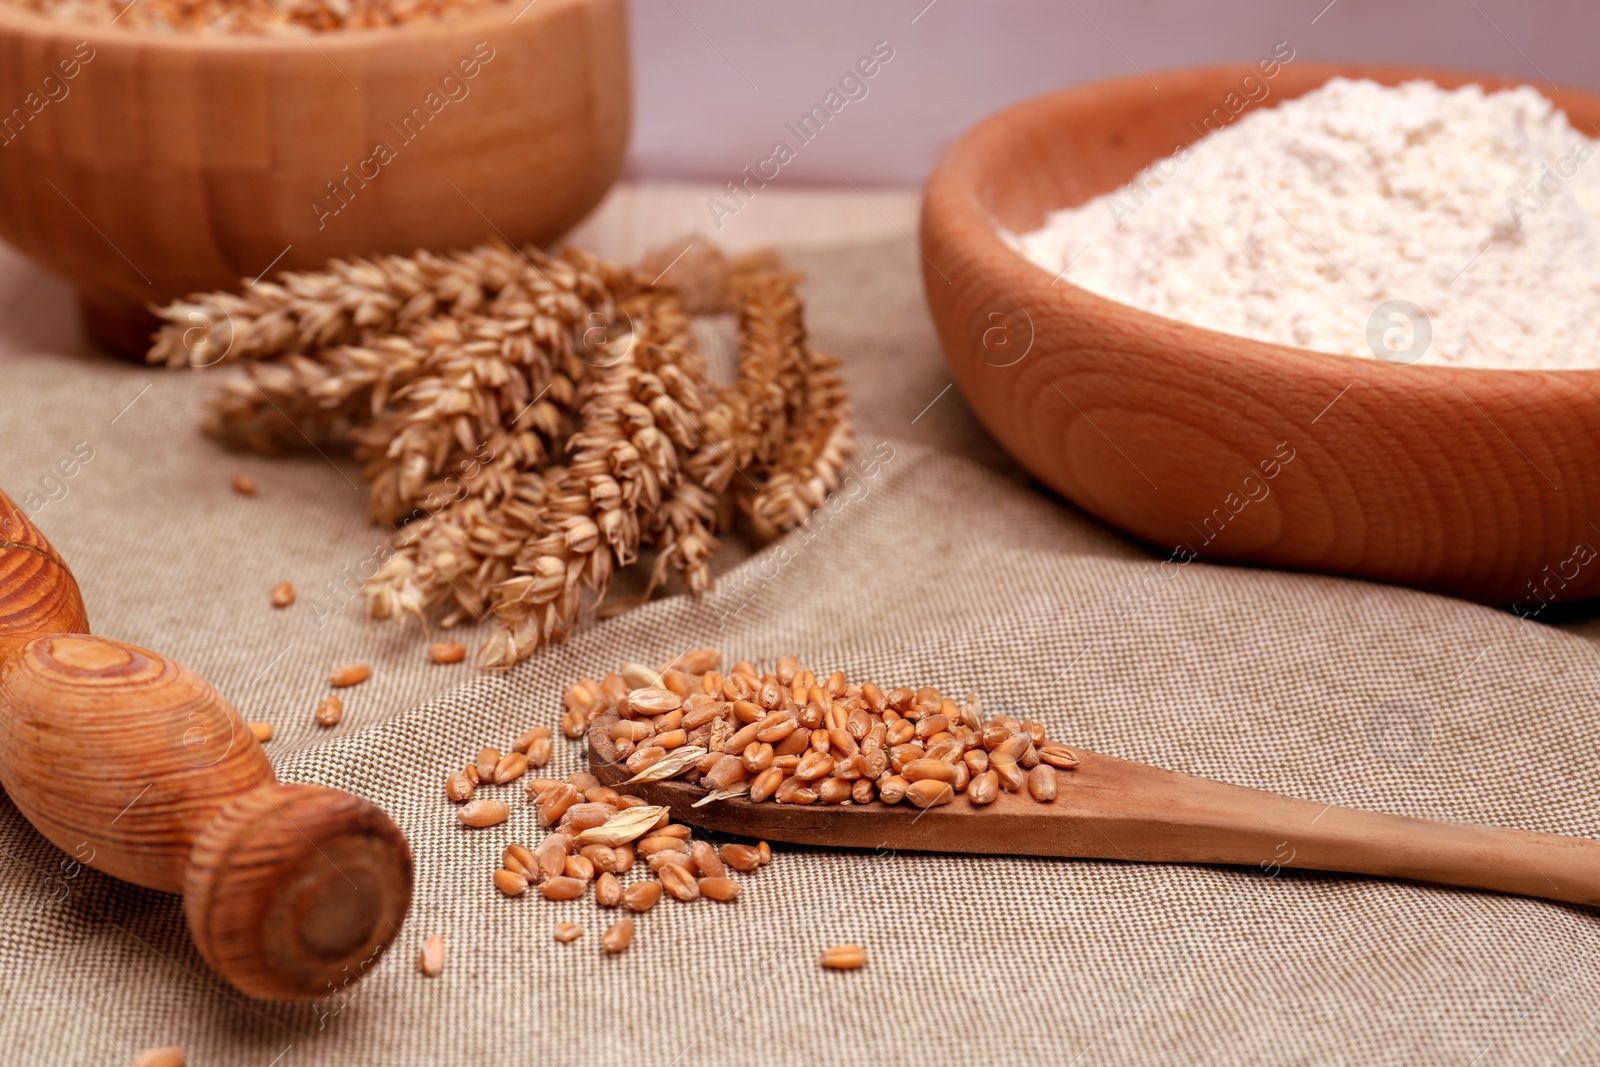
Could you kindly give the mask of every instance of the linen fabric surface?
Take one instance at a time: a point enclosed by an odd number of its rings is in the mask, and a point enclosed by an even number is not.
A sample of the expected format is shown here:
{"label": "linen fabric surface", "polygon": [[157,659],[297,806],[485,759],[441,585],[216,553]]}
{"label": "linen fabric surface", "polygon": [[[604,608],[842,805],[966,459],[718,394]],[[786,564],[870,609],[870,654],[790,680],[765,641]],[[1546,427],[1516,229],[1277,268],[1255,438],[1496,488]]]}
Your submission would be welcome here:
{"label": "linen fabric surface", "polygon": [[[0,291],[0,486],[16,499],[42,492],[35,519],[77,573],[95,631],[169,654],[211,680],[250,719],[276,723],[269,751],[283,780],[317,782],[369,796],[406,831],[416,857],[416,900],[394,951],[340,997],[313,1004],[252,1003],[211,974],[188,939],[179,899],[78,870],[0,800],[0,1059],[13,1063],[120,1064],[150,1045],[184,1045],[191,1065],[931,1063],[1532,1063],[1600,1061],[1600,921],[1584,908],[1418,884],[1259,867],[1231,868],[778,847],[735,904],[663,902],[641,917],[628,952],[605,958],[598,935],[621,914],[581,902],[502,898],[490,881],[503,845],[543,836],[520,787],[504,787],[511,821],[483,831],[462,828],[442,784],[482,747],[557,721],[568,681],[710,645],[765,665],[782,655],[884,684],[927,684],[1045,724],[1051,736],[1101,752],[1324,803],[1597,837],[1600,657],[1583,624],[1555,627],[1438,596],[1348,580],[1190,563],[1148,597],[1129,595],[1157,558],[1035,486],[991,444],[950,383],[923,303],[916,251],[900,242],[798,254],[815,343],[841,357],[856,407],[862,463],[814,526],[755,552],[731,538],[717,558],[719,591],[701,599],[675,594],[581,631],[501,675],[430,663],[419,630],[366,620],[350,577],[383,545],[350,461],[316,454],[274,459],[226,453],[196,431],[208,376],[131,367],[86,352],[59,288],[12,261]],[[344,723],[326,730],[312,720],[332,666],[365,657],[373,679],[344,693]],[[840,941],[866,945],[870,963],[856,973],[822,971],[816,957]],[[448,945],[443,976],[425,979],[414,966],[421,940],[437,932]],[[555,772],[580,769],[582,750],[557,734]],[[267,594],[283,578],[300,590],[294,607],[273,611]],[[57,462],[85,446],[93,455],[63,480]],[[258,479],[254,499],[229,490],[237,471]],[[552,939],[561,920],[586,927],[573,945]],[[59,783],[95,773],[93,751]]]}

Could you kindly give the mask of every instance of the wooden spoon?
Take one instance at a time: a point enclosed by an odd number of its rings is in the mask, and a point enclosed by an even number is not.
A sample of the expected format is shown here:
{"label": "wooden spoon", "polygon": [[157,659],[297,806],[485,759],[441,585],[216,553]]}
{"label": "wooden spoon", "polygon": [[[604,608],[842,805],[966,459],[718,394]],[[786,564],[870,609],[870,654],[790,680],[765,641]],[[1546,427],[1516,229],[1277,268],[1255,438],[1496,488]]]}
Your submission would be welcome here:
{"label": "wooden spoon", "polygon": [[797,805],[735,798],[693,806],[706,792],[683,781],[625,784],[632,775],[621,763],[607,763],[590,749],[591,770],[605,784],[671,809],[673,819],[708,830],[793,843],[829,846],[1103,859],[1146,862],[1226,864],[1345,872],[1417,880],[1588,905],[1600,904],[1600,843],[1580,838],[1481,825],[1435,821],[1363,811],[1276,795],[1075,749],[1081,761],[1076,769],[1058,771],[1058,799],[1040,804],[1025,793],[1002,793],[992,805],[975,807],[959,794],[953,803],[923,810],[901,804]]}

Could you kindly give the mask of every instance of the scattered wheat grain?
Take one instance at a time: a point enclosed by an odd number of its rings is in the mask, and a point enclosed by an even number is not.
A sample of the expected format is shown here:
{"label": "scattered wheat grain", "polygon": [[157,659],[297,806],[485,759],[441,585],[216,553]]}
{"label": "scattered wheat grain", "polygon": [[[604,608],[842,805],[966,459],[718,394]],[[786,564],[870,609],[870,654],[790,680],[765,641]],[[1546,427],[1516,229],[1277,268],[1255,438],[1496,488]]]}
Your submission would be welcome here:
{"label": "scattered wheat grain", "polygon": [[471,799],[475,791],[475,783],[463,772],[457,772],[447,777],[445,787],[447,795],[452,801],[463,802]]}
{"label": "scattered wheat grain", "polygon": [[315,710],[314,716],[318,724],[325,727],[334,727],[342,720],[344,710],[340,697],[335,694],[331,694],[320,702]]}
{"label": "scattered wheat grain", "polygon": [[495,871],[493,876],[494,884],[501,893],[509,897],[521,896],[525,893],[529,885],[529,881],[523,874],[503,868]]}
{"label": "scattered wheat grain", "polygon": [[328,679],[330,685],[335,688],[342,688],[357,685],[367,680],[371,674],[371,668],[369,663],[364,661],[357,661],[344,664],[335,669]]}
{"label": "scattered wheat grain", "polygon": [[741,887],[736,881],[724,876],[698,878],[697,887],[701,896],[717,901],[731,902],[740,895]]}
{"label": "scattered wheat grain", "polygon": [[462,642],[437,642],[429,645],[429,655],[433,662],[440,664],[452,664],[460,662],[466,658],[467,648]]}
{"label": "scattered wheat grain", "polygon": [[445,956],[445,944],[441,935],[433,935],[424,940],[418,959],[418,968],[425,976],[436,977],[442,972]]}
{"label": "scattered wheat grain", "polygon": [[602,936],[602,948],[608,953],[615,954],[625,951],[631,943],[634,931],[634,920],[630,917],[621,920],[606,930]]}
{"label": "scattered wheat grain", "polygon": [[495,800],[476,799],[468,802],[456,811],[461,822],[470,827],[483,828],[499,824],[509,819],[509,808],[505,803]]}
{"label": "scattered wheat grain", "polygon": [[549,900],[571,900],[580,898],[583,894],[587,883],[578,879],[563,875],[559,875],[542,882],[540,886],[541,893]]}
{"label": "scattered wheat grain", "polygon": [[853,970],[861,968],[867,961],[866,950],[861,945],[847,944],[830,946],[821,956],[820,963],[825,968],[835,970]]}
{"label": "scattered wheat grain", "polygon": [[132,1060],[133,1067],[186,1067],[186,1052],[181,1046],[168,1046],[144,1050]]}

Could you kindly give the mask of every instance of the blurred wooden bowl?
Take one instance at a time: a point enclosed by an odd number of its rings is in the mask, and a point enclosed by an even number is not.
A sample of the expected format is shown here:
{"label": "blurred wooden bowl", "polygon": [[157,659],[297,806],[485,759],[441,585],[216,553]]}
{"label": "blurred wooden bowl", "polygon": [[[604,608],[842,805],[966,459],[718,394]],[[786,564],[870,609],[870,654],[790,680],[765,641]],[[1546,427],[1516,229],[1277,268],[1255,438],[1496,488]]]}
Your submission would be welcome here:
{"label": "blurred wooden bowl", "polygon": [[77,287],[92,336],[115,350],[142,356],[154,321],[147,308],[193,292],[233,287],[268,270],[319,267],[331,257],[469,246],[497,236],[514,243],[551,241],[596,205],[620,171],[629,130],[630,88],[625,0],[508,0],[452,19],[383,29],[275,36],[158,33],[48,19],[0,4],[0,165],[0,238]]}
{"label": "blurred wooden bowl", "polygon": [[[1057,280],[1004,243],[997,228],[1023,233],[1041,226],[1047,213],[1124,186],[1143,167],[1198,139],[1199,125],[1256,67],[1230,66],[1161,72],[1158,91],[1140,76],[1060,92],[1006,110],[969,131],[943,158],[927,185],[920,224],[925,290],[954,378],[989,431],[1033,475],[1083,509],[1178,560],[1238,561],[1393,582],[1495,604],[1539,604],[1600,596],[1600,372],[1455,369],[1424,363],[1406,366],[1255,342],[1146,313]],[[1393,84],[1422,76],[1449,88],[1476,82],[1491,90],[1516,84],[1505,79],[1414,69],[1293,65],[1280,68],[1261,107],[1301,94],[1340,74]],[[1600,121],[1600,95],[1541,89],[1582,129]],[[1152,591],[1178,571],[1152,567]]]}

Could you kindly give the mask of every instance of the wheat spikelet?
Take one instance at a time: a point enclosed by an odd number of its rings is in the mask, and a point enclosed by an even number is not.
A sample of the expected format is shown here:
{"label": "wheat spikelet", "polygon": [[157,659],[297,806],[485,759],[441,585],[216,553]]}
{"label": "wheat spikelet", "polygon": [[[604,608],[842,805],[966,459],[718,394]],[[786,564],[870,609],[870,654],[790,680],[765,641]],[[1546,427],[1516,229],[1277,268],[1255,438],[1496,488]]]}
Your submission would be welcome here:
{"label": "wheat spikelet", "polygon": [[[492,616],[499,625],[476,659],[484,667],[504,667],[572,631],[587,608],[605,599],[614,573],[651,551],[650,592],[679,572],[692,593],[708,592],[717,534],[742,513],[757,537],[769,538],[802,523],[838,484],[854,447],[848,402],[835,360],[809,348],[796,278],[767,254],[732,261],[699,240],[675,256],[663,250],[637,270],[568,249],[559,256],[492,245],[458,252],[334,261],[325,269],[247,283],[240,293],[194,296],[165,308],[149,359],[172,366],[239,365],[208,403],[206,430],[231,445],[262,451],[344,445],[362,462],[372,519],[394,526],[393,553],[363,587],[372,617],[455,622]],[[736,381],[718,385],[693,342],[688,311],[734,310],[740,333]]]}

